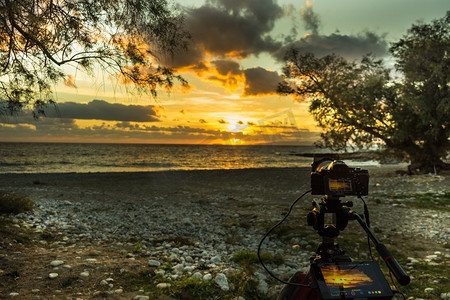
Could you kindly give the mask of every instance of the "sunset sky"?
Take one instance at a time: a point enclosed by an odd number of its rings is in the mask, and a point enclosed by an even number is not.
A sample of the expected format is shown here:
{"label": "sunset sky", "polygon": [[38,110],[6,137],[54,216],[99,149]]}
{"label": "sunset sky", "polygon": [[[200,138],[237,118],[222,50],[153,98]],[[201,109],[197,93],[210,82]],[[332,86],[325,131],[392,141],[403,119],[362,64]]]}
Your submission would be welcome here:
{"label": "sunset sky", "polygon": [[309,145],[318,139],[319,131],[308,112],[308,103],[276,95],[274,91],[281,78],[284,52],[293,46],[320,56],[334,52],[352,60],[370,52],[385,60],[388,65],[393,65],[387,51],[390,43],[398,40],[412,24],[420,20],[426,22],[443,17],[450,8],[450,2],[446,0],[421,1],[417,0],[318,0],[309,2],[286,0],[177,0],[185,16],[187,30],[192,34],[192,44],[187,52],[180,52],[165,61],[173,66],[189,83],[190,87],[186,89],[178,85],[169,92],[160,89],[157,100],[149,96],[128,92],[129,88],[99,69],[94,78],[73,69],[65,69],[68,75],[65,81],[55,87],[55,94],[58,105],[58,113],[53,109],[47,112],[47,116],[36,121],[29,114],[0,119],[0,141],[156,143],[227,144],[274,144]]}

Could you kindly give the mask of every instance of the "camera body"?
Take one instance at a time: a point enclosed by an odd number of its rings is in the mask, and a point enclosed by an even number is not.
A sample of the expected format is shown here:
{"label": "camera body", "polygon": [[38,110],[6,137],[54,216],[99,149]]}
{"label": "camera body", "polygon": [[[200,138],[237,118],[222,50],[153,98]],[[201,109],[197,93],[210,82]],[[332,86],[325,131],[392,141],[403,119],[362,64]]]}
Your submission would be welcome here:
{"label": "camera body", "polygon": [[323,158],[317,159],[315,158],[312,164],[311,183],[312,195],[327,195],[333,197],[341,197],[349,195],[360,196],[368,195],[368,189],[369,175],[368,170],[364,170],[359,168],[350,168],[342,161],[329,158]]}

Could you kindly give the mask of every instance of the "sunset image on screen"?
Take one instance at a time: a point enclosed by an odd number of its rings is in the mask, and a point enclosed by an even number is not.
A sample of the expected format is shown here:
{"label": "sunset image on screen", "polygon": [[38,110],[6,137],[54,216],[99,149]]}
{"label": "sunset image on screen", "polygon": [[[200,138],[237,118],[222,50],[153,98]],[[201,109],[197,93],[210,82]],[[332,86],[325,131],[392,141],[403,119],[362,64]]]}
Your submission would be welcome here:
{"label": "sunset image on screen", "polygon": [[326,283],[329,286],[339,286],[345,288],[354,288],[371,284],[373,280],[360,270],[356,269],[349,269],[343,270],[336,267],[326,266],[328,267],[322,267],[321,270]]}

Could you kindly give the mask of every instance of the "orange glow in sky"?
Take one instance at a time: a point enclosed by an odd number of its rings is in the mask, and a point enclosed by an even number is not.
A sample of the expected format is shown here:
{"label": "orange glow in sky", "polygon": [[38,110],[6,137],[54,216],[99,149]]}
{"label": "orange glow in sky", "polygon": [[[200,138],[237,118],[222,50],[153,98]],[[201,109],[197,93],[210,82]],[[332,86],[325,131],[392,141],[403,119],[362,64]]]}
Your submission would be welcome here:
{"label": "orange glow in sky", "polygon": [[[28,114],[0,120],[0,141],[37,141],[145,143],[227,144],[234,145],[268,144],[311,145],[320,139],[321,128],[317,127],[308,110],[308,100],[277,95],[276,88],[282,79],[283,57],[289,47],[299,47],[320,56],[332,52],[353,60],[367,54],[368,50],[383,59],[389,60],[387,45],[399,39],[416,20],[428,21],[442,17],[448,6],[448,0],[436,0],[432,6],[420,0],[414,0],[406,6],[402,1],[394,2],[386,0],[370,1],[347,0],[346,5],[330,0],[319,1],[263,0],[259,6],[251,5],[252,1],[234,1],[176,0],[186,16],[184,25],[191,35],[193,41],[186,52],[177,53],[170,57],[155,57],[155,63],[159,61],[170,66],[189,83],[189,87],[176,83],[170,91],[159,89],[157,98],[137,92],[126,81],[97,67],[88,75],[75,67],[65,66],[60,69],[67,75],[54,88],[54,97],[58,104],[58,110],[37,121]],[[143,44],[135,48],[145,54],[147,47]],[[145,41],[138,36],[137,41]]]}

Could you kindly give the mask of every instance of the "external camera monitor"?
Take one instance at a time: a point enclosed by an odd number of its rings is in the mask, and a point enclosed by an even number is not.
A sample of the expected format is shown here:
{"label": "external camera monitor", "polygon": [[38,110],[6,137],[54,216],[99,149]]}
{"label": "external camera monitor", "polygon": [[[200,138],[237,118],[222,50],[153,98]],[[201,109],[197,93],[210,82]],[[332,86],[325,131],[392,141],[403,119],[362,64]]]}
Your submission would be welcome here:
{"label": "external camera monitor", "polygon": [[316,280],[321,296],[323,300],[344,299],[374,299],[383,300],[392,299],[393,295],[392,291],[379,266],[375,261],[369,262],[354,262],[332,263],[316,263],[311,265],[311,271],[313,276]]}

